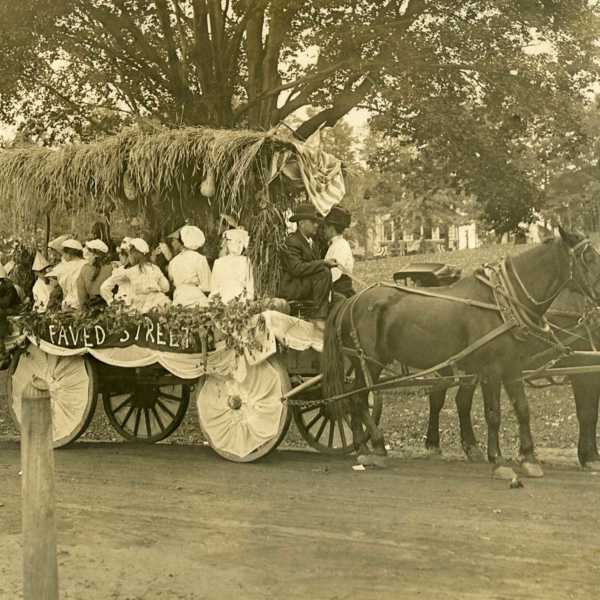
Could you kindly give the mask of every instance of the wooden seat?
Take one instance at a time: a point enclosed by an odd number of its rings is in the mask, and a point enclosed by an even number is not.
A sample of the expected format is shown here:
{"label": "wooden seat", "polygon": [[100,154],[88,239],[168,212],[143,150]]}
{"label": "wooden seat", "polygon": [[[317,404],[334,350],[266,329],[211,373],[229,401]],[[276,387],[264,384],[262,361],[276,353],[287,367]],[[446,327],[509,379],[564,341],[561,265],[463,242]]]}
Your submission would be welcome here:
{"label": "wooden seat", "polygon": [[456,267],[442,263],[413,263],[394,273],[394,282],[399,285],[407,285],[409,279],[416,285],[424,287],[434,287],[450,285],[460,279],[461,275],[461,270]]}

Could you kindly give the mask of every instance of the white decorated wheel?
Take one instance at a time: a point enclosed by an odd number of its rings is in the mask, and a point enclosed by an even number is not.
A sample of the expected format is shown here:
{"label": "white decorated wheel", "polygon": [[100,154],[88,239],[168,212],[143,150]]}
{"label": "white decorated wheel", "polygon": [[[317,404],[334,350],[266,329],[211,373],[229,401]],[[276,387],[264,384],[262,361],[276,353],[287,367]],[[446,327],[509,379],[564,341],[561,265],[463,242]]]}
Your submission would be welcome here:
{"label": "white decorated wheel", "polygon": [[200,426],[211,448],[225,459],[236,462],[252,462],[266,455],[277,447],[287,432],[291,416],[286,403],[281,403],[281,398],[290,388],[289,376],[277,359],[273,358],[255,365],[248,366],[242,381],[212,375],[205,378],[204,385],[198,386],[196,394],[197,409]]}
{"label": "white decorated wheel", "polygon": [[84,433],[93,418],[97,399],[94,369],[89,360],[80,356],[60,357],[47,354],[34,345],[30,345],[25,353],[21,354],[16,362],[11,368],[7,393],[10,411],[16,425],[20,430],[21,420],[21,404],[23,391],[35,375],[48,383],[51,400],[53,429],[53,448],[63,447],[72,443]]}

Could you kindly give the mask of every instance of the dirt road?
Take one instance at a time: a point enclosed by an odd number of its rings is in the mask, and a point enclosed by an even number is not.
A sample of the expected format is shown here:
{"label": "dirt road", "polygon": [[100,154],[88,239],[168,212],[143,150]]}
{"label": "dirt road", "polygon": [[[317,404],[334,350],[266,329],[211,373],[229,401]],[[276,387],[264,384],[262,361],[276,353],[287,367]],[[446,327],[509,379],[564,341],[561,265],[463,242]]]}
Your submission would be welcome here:
{"label": "dirt road", "polygon": [[[281,451],[254,465],[227,464],[203,447],[78,443],[73,449],[56,452],[57,467],[60,587],[63,599],[91,600],[218,599],[364,599],[377,598],[554,600],[599,598],[600,591],[600,476],[571,467],[547,467],[545,480],[525,481],[525,489],[510,490],[506,482],[490,480],[487,465],[394,458],[386,471],[352,472],[350,459],[336,459],[305,452]],[[0,443],[0,476],[3,483],[0,501],[0,599],[19,599],[21,564],[19,451],[15,442]]]}

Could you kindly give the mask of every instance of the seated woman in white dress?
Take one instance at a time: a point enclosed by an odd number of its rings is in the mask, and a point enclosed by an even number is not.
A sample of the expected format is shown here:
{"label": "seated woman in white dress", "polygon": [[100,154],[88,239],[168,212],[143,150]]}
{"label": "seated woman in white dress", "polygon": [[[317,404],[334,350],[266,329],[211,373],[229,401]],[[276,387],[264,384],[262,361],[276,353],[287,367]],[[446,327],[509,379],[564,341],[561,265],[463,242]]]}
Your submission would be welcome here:
{"label": "seated woman in white dress", "polygon": [[119,260],[112,262],[112,274],[100,285],[100,295],[108,305],[115,301],[120,301],[129,304],[130,290],[130,285],[129,281],[120,277],[130,265],[129,251],[131,238],[124,237],[117,250]]}
{"label": "seated woman in white dress", "polygon": [[158,266],[151,263],[149,255],[150,251],[148,244],[142,238],[135,238],[129,241],[129,259],[132,266],[114,274],[105,281],[101,289],[102,296],[109,304],[112,300],[112,290],[115,285],[120,287],[124,284],[128,284],[129,288],[126,303],[133,309],[145,314],[153,309],[168,306],[171,302],[166,294],[169,290],[169,283]]}
{"label": "seated woman in white dress", "polygon": [[83,259],[83,247],[80,242],[74,239],[66,239],[62,244],[62,260],[48,274],[49,277],[56,277],[63,294],[63,298],[61,306],[63,310],[77,310],[81,308],[81,304],[79,299],[77,283],[81,270],[87,262]]}
{"label": "seated woman in white dress", "polygon": [[219,295],[225,304],[235,298],[254,300],[254,280],[250,260],[243,253],[248,246],[249,236],[246,230],[239,228],[228,230],[223,233],[227,255],[216,260],[213,267],[211,290],[210,296]]}
{"label": "seated woman in white dress", "polygon": [[87,263],[81,270],[78,281],[78,290],[80,305],[89,307],[98,306],[103,302],[100,293],[101,286],[112,274],[113,268],[108,255],[109,249],[108,245],[98,238],[90,241],[86,242],[84,249],[84,256],[87,250],[88,256]]}
{"label": "seated woman in white dress", "polygon": [[173,303],[186,307],[192,307],[204,306],[208,304],[207,296],[210,289],[211,273],[206,257],[196,251],[204,245],[205,237],[202,231],[198,227],[187,225],[180,229],[180,237],[183,248],[170,262],[168,268],[169,276],[174,286]]}

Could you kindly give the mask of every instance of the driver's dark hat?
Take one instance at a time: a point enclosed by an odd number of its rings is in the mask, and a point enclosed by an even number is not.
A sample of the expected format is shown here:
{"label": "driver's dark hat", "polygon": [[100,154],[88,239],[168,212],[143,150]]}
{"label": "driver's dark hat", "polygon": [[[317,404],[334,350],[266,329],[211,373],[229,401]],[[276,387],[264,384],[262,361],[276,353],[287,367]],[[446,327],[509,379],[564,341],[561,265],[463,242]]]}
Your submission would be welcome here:
{"label": "driver's dark hat", "polygon": [[313,204],[309,203],[303,203],[295,207],[293,215],[289,219],[290,222],[298,222],[304,220],[321,221],[322,217],[317,211]]}

